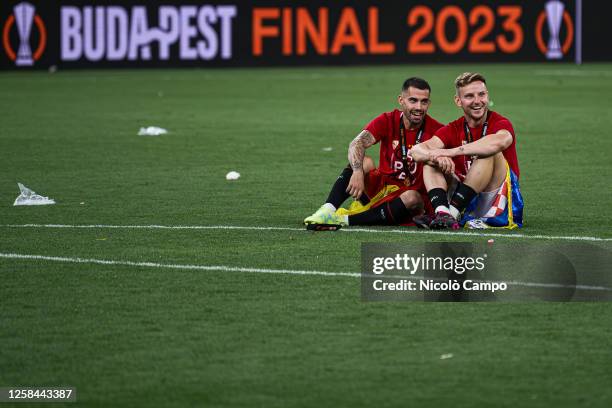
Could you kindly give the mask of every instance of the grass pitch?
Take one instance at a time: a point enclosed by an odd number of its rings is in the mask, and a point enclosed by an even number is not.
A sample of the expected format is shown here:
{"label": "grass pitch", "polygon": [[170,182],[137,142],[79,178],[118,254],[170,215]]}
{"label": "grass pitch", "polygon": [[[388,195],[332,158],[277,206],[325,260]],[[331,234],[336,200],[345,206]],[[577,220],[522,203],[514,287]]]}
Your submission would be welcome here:
{"label": "grass pitch", "polygon": [[[612,92],[612,65],[545,65],[435,65],[300,69],[97,71],[46,73],[4,73],[0,75],[0,108],[4,114],[0,134],[0,252],[58,257],[240,268],[359,272],[361,242],[482,241],[488,238],[476,235],[413,235],[378,232],[308,233],[299,229],[301,220],[318,208],[346,160],[347,144],[372,117],[394,108],[399,87],[406,76],[419,75],[429,80],[433,89],[430,114],[445,123],[461,115],[452,103],[452,80],[464,70],[478,70],[487,77],[494,109],[513,120],[517,136],[526,227],[519,233],[530,235],[611,238],[609,177],[612,173],[609,96]],[[434,406],[608,406],[612,405],[611,311],[609,304],[491,304],[361,303],[358,278],[192,270],[0,258],[0,386],[76,386],[79,406]],[[8,227],[23,224],[283,227],[287,229],[173,229]],[[18,181],[58,201],[53,207],[13,207]],[[170,134],[158,137],[136,137],[139,127],[152,125],[168,128]],[[224,179],[230,169],[243,175],[233,183]]]}

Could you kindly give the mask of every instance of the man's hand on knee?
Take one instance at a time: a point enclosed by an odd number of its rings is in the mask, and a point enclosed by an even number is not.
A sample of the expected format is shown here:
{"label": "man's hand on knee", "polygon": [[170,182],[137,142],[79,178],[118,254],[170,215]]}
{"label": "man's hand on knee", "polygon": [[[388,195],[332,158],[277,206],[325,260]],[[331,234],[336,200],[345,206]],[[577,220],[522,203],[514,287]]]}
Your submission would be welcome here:
{"label": "man's hand on knee", "polygon": [[443,173],[447,175],[452,175],[455,171],[455,166],[454,162],[451,158],[444,156],[439,156],[434,162],[436,167]]}
{"label": "man's hand on knee", "polygon": [[346,192],[350,194],[355,200],[359,199],[365,190],[364,173],[362,170],[357,170],[352,172],[353,173],[350,179]]}

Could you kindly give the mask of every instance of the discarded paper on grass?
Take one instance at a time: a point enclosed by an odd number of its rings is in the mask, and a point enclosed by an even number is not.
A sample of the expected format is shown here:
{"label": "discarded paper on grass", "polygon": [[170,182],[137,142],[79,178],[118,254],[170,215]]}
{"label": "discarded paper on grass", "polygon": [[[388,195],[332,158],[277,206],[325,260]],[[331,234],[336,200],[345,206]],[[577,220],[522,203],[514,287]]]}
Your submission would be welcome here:
{"label": "discarded paper on grass", "polygon": [[13,206],[21,206],[44,205],[48,205],[55,204],[55,200],[49,198],[45,196],[41,196],[21,183],[17,183],[20,190],[20,195],[16,199]]}

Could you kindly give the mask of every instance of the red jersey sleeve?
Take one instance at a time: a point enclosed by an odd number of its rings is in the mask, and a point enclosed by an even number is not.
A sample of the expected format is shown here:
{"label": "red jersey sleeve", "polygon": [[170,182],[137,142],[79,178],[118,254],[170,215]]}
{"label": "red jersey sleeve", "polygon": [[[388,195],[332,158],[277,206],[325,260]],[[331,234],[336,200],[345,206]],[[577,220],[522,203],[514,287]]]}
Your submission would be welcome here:
{"label": "red jersey sleeve", "polygon": [[433,125],[432,126],[431,131],[432,135],[434,134],[442,128],[445,126],[438,122]]}
{"label": "red jersey sleeve", "polygon": [[448,147],[453,146],[454,137],[454,133],[452,128],[449,124],[438,129],[434,134],[436,136],[441,139],[444,144],[445,148],[450,148]]}
{"label": "red jersey sleeve", "polygon": [[508,130],[511,134],[514,139],[515,136],[513,135],[515,135],[513,127],[511,123],[508,119],[502,119],[493,124],[490,131],[490,132],[487,133],[492,134],[499,132],[501,130]]}
{"label": "red jersey sleeve", "polygon": [[383,113],[371,121],[364,129],[368,131],[373,135],[377,142],[386,137],[390,133],[388,127],[388,121],[386,115]]}
{"label": "red jersey sleeve", "polygon": [[421,142],[423,142],[427,141],[432,138],[435,133],[441,128],[444,126],[444,125],[432,118],[428,116],[426,120],[426,125],[424,134],[422,139]]}

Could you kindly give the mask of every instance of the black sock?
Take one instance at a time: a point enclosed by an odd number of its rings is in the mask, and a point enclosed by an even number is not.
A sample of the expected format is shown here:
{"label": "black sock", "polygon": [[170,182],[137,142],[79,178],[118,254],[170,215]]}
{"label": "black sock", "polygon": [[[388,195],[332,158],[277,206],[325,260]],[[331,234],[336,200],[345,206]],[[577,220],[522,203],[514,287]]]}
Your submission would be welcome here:
{"label": "black sock", "polygon": [[440,206],[449,207],[447,193],[444,189],[440,188],[435,188],[428,191],[428,193],[432,206],[434,210]]}
{"label": "black sock", "polygon": [[349,216],[349,225],[398,225],[410,216],[411,211],[406,208],[400,197],[397,198],[389,202],[384,203],[361,213]]}
{"label": "black sock", "polygon": [[331,203],[334,207],[339,208],[342,204],[350,195],[346,191],[351,177],[354,171],[349,167],[345,167],[337,179],[332,188],[327,199],[326,203]]}
{"label": "black sock", "polygon": [[[339,208],[350,195],[346,191],[351,177],[354,171],[348,165],[342,172],[334,184],[325,203],[327,203],[334,205],[334,207]],[[366,205],[369,203],[370,199],[364,191],[359,199],[362,205]]]}
{"label": "black sock", "polygon": [[455,207],[461,214],[477,194],[477,192],[467,185],[463,183],[459,184],[452,197],[451,201],[451,205]]}
{"label": "black sock", "polygon": [[358,201],[363,205],[365,206],[366,205],[370,202],[370,199],[365,192],[363,192]]}

